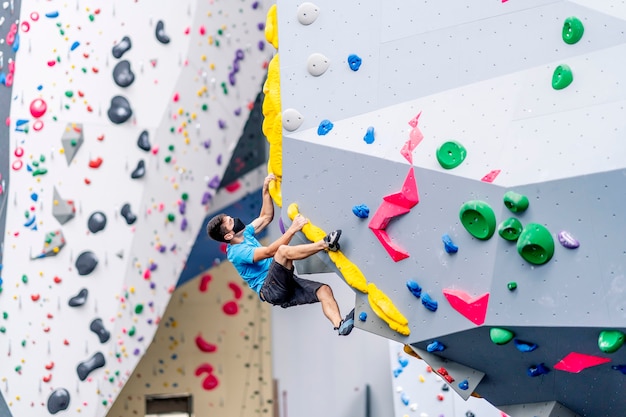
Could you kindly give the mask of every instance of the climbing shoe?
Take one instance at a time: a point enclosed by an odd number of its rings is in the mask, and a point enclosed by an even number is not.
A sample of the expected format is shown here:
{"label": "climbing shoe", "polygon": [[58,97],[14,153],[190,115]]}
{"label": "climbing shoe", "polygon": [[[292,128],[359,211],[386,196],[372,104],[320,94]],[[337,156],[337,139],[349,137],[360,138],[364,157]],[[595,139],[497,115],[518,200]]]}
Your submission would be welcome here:
{"label": "climbing shoe", "polygon": [[324,237],[324,241],[328,244],[328,249],[331,251],[337,251],[341,248],[338,242],[342,231],[339,229],[333,231]]}
{"label": "climbing shoe", "polygon": [[335,329],[338,330],[338,334],[341,336],[345,336],[349,335],[352,330],[354,326],[354,309],[352,309],[352,310],[341,322],[339,326],[339,327]]}

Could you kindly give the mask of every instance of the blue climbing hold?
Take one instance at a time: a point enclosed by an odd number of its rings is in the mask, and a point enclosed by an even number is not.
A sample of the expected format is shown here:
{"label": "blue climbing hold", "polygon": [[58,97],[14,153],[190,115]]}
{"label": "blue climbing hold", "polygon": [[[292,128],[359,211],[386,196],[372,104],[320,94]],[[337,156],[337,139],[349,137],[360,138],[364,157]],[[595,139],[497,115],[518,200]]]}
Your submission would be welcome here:
{"label": "blue climbing hold", "polygon": [[458,385],[458,387],[462,390],[467,390],[469,388],[469,384],[467,380],[462,380]]}
{"label": "blue climbing hold", "polygon": [[364,141],[368,144],[372,144],[373,143],[375,139],[374,132],[374,128],[370,126],[368,128],[364,137]]}
{"label": "blue climbing hold", "polygon": [[317,131],[318,135],[325,135],[329,132],[331,131],[334,126],[332,122],[329,120],[325,119],[320,122],[320,123]]}
{"label": "blue climbing hold", "polygon": [[[613,370],[617,370],[619,371],[623,374],[626,375],[626,365],[614,365],[611,367]],[[1,279],[0,281],[0,286],[1,284]]]}
{"label": "blue climbing hold", "polygon": [[398,360],[399,364],[404,368],[404,367],[408,366],[409,362],[407,358],[400,356],[399,355]]}
{"label": "blue climbing hold", "polygon": [[521,352],[531,352],[537,349],[539,347],[536,344],[522,341],[517,339],[514,339],[514,343],[516,348]]}
{"label": "blue climbing hold", "polygon": [[352,54],[348,56],[348,62],[350,69],[354,71],[358,71],[362,63],[362,60],[358,55]]}
{"label": "blue climbing hold", "polygon": [[427,346],[427,351],[433,353],[431,352],[444,351],[445,349],[445,345],[440,342],[435,340]]}
{"label": "blue climbing hold", "polygon": [[352,211],[357,217],[362,218],[368,218],[369,216],[369,211],[370,211],[368,206],[364,204],[360,204],[362,205],[357,205],[353,206]]}
{"label": "blue climbing hold", "polygon": [[393,370],[393,375],[396,379],[403,371],[403,369],[401,368],[397,368]]}
{"label": "blue climbing hold", "polygon": [[422,303],[424,307],[433,312],[437,310],[438,306],[438,302],[434,300],[426,293],[422,296]]}
{"label": "blue climbing hold", "polygon": [[365,312],[361,312],[359,315],[359,320],[364,322],[365,320],[366,322],[367,317],[367,313]]}
{"label": "blue climbing hold", "polygon": [[407,394],[406,393],[402,393],[401,396],[401,400],[404,405],[407,406],[409,405],[410,400]]}
{"label": "blue climbing hold", "polygon": [[71,51],[74,51],[80,44],[80,42],[76,41],[74,42],[73,42],[70,48]]}
{"label": "blue climbing hold", "polygon": [[453,242],[451,238],[448,234],[443,234],[442,239],[444,246],[445,251],[449,254],[458,252],[458,246],[456,246]]}
{"label": "blue climbing hold", "polygon": [[540,363],[540,364],[532,366],[530,366],[527,370],[527,372],[528,376],[534,377],[542,375],[549,373],[550,370],[546,367],[544,363]]}
{"label": "blue climbing hold", "polygon": [[419,298],[421,295],[422,289],[420,285],[416,282],[412,280],[407,280],[406,285],[409,290],[415,297]]}
{"label": "blue climbing hold", "polygon": [[51,18],[55,18],[59,16],[59,12],[57,11],[53,11],[55,12],[50,12],[45,14],[46,17]]}

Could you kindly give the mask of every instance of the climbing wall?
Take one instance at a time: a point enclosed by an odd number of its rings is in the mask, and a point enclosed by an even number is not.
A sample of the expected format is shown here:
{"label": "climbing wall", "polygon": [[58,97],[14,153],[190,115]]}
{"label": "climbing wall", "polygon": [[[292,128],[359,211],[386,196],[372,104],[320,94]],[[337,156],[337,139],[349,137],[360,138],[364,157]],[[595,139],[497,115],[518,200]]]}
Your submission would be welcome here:
{"label": "climbing wall", "polygon": [[[10,102],[10,112],[2,129],[0,151],[2,216],[6,215],[0,286],[0,352],[0,389],[12,416],[64,413],[75,415],[104,416],[150,345],[207,212],[213,207],[216,190],[222,185],[239,198],[258,188],[257,182],[221,182],[262,86],[273,48],[267,48],[263,30],[267,8],[259,2],[129,1],[93,2],[92,1],[5,1],[0,7],[2,104]],[[247,173],[244,159],[237,164],[238,171]]]}
{"label": "climbing wall", "polygon": [[[342,228],[341,254],[319,258],[338,272],[355,291],[357,327],[409,346],[464,400],[474,392],[513,416],[614,416],[626,409],[623,395],[626,351],[620,348],[624,340],[625,249],[620,231],[626,229],[626,216],[618,209],[626,197],[624,185],[626,148],[623,144],[626,93],[620,64],[626,45],[626,7],[619,1],[458,1],[444,3],[400,1],[391,5],[374,2],[358,5],[325,1],[300,3],[278,2],[278,16],[283,138],[283,208],[293,205],[323,231]],[[293,214],[283,210],[285,220]]]}

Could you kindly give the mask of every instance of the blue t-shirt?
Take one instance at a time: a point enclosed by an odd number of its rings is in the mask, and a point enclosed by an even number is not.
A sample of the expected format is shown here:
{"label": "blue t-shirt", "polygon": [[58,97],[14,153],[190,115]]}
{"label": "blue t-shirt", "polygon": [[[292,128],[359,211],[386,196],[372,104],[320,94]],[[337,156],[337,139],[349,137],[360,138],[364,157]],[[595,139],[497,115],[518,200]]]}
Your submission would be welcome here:
{"label": "blue t-shirt", "polygon": [[243,233],[244,241],[237,244],[227,244],[227,257],[236,269],[240,275],[253,290],[258,293],[262,286],[268,273],[272,258],[263,259],[257,262],[253,262],[255,249],[262,246],[258,240],[254,237],[254,225],[248,224],[245,228]]}

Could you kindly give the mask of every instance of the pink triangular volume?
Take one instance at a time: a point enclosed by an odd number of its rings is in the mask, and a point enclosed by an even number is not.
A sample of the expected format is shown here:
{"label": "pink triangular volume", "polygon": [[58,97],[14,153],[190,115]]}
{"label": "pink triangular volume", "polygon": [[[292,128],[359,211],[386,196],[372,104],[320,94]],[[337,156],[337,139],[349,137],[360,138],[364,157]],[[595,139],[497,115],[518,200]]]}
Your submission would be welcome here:
{"label": "pink triangular volume", "polygon": [[413,207],[419,203],[419,197],[417,185],[415,178],[414,170],[415,169],[411,168],[408,173],[402,188],[401,192],[385,196],[383,200],[400,206],[409,209]]}
{"label": "pink triangular volume", "polygon": [[469,320],[478,325],[482,325],[485,321],[487,310],[489,297],[489,293],[486,293],[478,297],[473,297],[461,290],[449,289],[444,289],[443,293],[446,298],[452,307]]}
{"label": "pink triangular volume", "polygon": [[408,213],[411,209],[385,201],[384,200],[372,217],[370,221],[368,226],[370,229],[383,230],[386,228],[390,220],[395,217]]}
{"label": "pink triangular volume", "polygon": [[564,358],[554,365],[554,369],[574,373],[578,373],[587,368],[603,364],[611,361],[611,359],[607,358],[579,353],[575,352],[571,352]]}
{"label": "pink triangular volume", "polygon": [[395,262],[408,258],[409,254],[400,248],[392,242],[389,236],[386,231],[377,229],[372,229],[373,232],[388,253]]}

